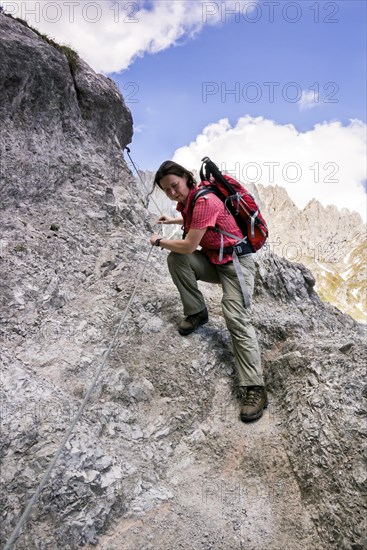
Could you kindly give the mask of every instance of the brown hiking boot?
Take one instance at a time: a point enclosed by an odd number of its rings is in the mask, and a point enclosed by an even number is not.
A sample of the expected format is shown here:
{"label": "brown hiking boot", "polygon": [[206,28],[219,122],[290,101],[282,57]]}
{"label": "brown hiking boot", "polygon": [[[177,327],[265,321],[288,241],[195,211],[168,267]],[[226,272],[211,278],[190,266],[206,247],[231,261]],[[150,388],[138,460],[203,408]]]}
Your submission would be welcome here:
{"label": "brown hiking boot", "polygon": [[206,308],[199,313],[187,316],[186,318],[179,323],[178,330],[181,335],[187,335],[196,330],[199,326],[204,324],[208,322],[208,312]]}
{"label": "brown hiking boot", "polygon": [[262,415],[264,409],[268,406],[267,394],[266,390],[264,386],[250,386],[241,388],[243,392],[240,415],[242,421],[247,422],[259,419]]}

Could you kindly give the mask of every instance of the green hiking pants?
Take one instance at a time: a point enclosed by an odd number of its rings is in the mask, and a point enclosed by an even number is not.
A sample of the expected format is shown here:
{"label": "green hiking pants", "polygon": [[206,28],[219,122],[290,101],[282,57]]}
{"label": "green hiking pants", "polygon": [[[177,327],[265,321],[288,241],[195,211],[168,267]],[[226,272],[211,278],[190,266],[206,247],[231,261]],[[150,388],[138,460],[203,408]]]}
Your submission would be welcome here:
{"label": "green hiking pants", "polygon": [[[202,311],[206,306],[204,298],[198,287],[197,280],[222,285],[223,293],[221,305],[227,328],[231,334],[238,377],[240,386],[264,385],[259,348],[255,331],[251,321],[251,314],[250,309],[244,307],[243,297],[237,275],[232,262],[224,265],[215,265],[200,251],[196,251],[192,254],[182,254],[171,252],[168,256],[168,266],[172,279],[180,294],[185,316],[192,315]],[[250,297],[253,295],[255,266],[252,255],[247,255],[239,258],[244,277]]]}

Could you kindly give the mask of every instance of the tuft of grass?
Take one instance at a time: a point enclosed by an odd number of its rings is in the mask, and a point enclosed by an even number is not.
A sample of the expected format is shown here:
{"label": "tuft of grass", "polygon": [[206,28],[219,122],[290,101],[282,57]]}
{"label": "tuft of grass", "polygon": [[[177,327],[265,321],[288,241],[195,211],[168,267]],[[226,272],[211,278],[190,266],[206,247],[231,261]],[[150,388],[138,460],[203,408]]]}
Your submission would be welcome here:
{"label": "tuft of grass", "polygon": [[[47,35],[41,32],[37,29],[28,24],[28,22],[20,18],[13,18],[17,21],[34,32],[47,43],[59,51],[66,56],[72,74],[74,74],[79,64],[79,56],[77,52],[67,45],[58,43],[51,38]],[[13,17],[9,14],[5,14],[11,17]]]}
{"label": "tuft of grass", "polygon": [[41,32],[29,25],[26,25],[46,42],[65,55],[68,61],[69,67],[73,74],[78,66],[79,61],[79,57],[77,52],[68,46],[64,44],[60,44],[55,41],[47,35]]}
{"label": "tuft of grass", "polygon": [[70,47],[66,45],[59,45],[55,43],[55,47],[65,55],[68,61],[71,72],[74,74],[79,65],[79,56],[77,52]]}

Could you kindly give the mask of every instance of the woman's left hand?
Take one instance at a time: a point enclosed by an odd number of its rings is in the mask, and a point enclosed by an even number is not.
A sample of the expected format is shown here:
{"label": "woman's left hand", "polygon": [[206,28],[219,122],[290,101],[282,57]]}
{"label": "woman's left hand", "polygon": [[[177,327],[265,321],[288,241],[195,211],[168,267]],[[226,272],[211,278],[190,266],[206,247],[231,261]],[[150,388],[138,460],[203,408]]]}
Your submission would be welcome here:
{"label": "woman's left hand", "polygon": [[161,237],[160,236],[156,234],[153,234],[150,238],[150,244],[153,245],[154,245],[157,239]]}

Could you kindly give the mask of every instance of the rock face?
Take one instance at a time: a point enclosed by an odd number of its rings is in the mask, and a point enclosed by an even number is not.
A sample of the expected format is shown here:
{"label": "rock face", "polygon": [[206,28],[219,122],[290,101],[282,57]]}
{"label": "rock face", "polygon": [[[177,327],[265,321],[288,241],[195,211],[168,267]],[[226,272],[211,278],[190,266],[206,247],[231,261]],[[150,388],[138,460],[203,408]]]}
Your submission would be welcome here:
{"label": "rock face", "polygon": [[112,183],[116,182],[123,167],[122,151],[132,136],[132,117],[113,81],[101,75],[97,75],[79,58],[71,66],[64,52],[54,47],[26,26],[2,14],[0,30],[0,53],[2,62],[0,67],[1,181],[1,202],[17,204],[25,197],[32,195],[35,200],[50,197],[65,183],[81,181],[86,175],[95,182],[103,179]]}
{"label": "rock face", "polygon": [[[80,63],[72,76],[66,58],[24,25],[0,14],[0,46],[6,69],[0,81],[14,90],[2,96],[2,175],[1,258],[1,391],[2,405],[1,454],[2,466],[1,539],[7,540],[87,395],[88,402],[15,544],[21,549],[87,548],[116,549],[226,548],[314,550],[364,549],[363,500],[366,478],[363,463],[364,408],[365,330],[355,320],[320,300],[314,289],[315,281],[308,268],[266,251],[258,255],[253,314],[270,395],[270,404],[262,419],[251,426],[239,422],[233,354],[221,314],[219,288],[203,284],[211,321],[186,339],[177,335],[177,322],[183,311],[166,267],[165,253],[149,247],[150,215],[137,198],[140,192],[122,157],[121,150],[131,137],[131,118],[113,84]],[[141,280],[128,314],[124,313],[140,273]],[[31,71],[17,59],[38,62],[38,72]],[[39,176],[38,169],[48,160],[49,180]],[[40,93],[28,92],[49,86],[49,101]],[[78,80],[85,96],[81,102],[73,82]],[[88,392],[100,366],[104,366],[92,392]],[[114,345],[108,359],[104,359],[113,339]],[[7,58],[11,46],[13,64]]]}

